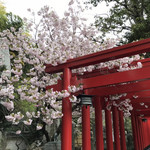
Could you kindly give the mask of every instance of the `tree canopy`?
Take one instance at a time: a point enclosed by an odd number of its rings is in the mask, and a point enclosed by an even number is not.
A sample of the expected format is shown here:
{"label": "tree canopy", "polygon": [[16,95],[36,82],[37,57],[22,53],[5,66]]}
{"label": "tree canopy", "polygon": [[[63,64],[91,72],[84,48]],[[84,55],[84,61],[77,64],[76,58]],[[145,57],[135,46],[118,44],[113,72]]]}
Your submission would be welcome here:
{"label": "tree canopy", "polygon": [[0,31],[5,30],[3,29],[7,29],[5,28],[6,26],[7,19],[5,7],[3,5],[1,1],[0,3]]}
{"label": "tree canopy", "polygon": [[149,27],[150,21],[150,4],[148,0],[90,0],[90,3],[94,6],[96,7],[98,4],[102,2],[106,2],[106,5],[108,5],[112,4],[112,6],[109,12],[110,13],[105,16],[97,15],[96,18],[95,24],[99,29],[99,30],[103,32],[104,35],[109,32],[112,32],[117,34],[120,33],[124,33],[124,38],[126,43],[127,43],[141,39],[149,38],[150,36],[150,25]]}
{"label": "tree canopy", "polygon": [[23,26],[23,21],[19,16],[15,15],[11,12],[8,13],[8,11],[7,13],[5,7],[1,1],[0,2],[0,32],[4,30],[9,29],[12,27],[13,27],[17,30],[21,27]]}

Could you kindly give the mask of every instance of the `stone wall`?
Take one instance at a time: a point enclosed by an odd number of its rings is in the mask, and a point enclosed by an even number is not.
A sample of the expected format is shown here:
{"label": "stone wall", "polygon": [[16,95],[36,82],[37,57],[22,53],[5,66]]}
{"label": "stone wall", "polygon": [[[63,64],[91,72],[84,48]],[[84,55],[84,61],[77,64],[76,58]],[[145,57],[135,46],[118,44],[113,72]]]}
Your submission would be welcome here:
{"label": "stone wall", "polygon": [[44,145],[44,150],[61,150],[61,142],[49,142]]}
{"label": "stone wall", "polygon": [[17,149],[22,150],[26,150],[26,146],[27,147],[25,143],[21,137],[7,136],[5,132],[1,133],[3,132],[0,132],[0,150],[19,150]]}
{"label": "stone wall", "polygon": [[[19,147],[19,150],[26,150],[26,146],[25,142],[21,139],[17,138],[9,138],[8,140],[7,138],[7,143],[6,150],[17,150]],[[18,144],[18,148],[17,146]]]}

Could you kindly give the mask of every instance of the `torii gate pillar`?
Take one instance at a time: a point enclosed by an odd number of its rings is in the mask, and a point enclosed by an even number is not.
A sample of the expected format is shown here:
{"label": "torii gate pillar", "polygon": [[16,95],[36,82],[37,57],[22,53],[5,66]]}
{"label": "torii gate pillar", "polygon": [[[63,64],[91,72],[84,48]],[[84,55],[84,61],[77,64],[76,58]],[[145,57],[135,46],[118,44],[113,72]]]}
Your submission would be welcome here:
{"label": "torii gate pillar", "polygon": [[[91,150],[91,139],[90,124],[90,106],[82,106],[82,149],[85,150]],[[85,89],[85,94],[88,94],[86,90]]]}
{"label": "torii gate pillar", "polygon": [[99,97],[97,95],[94,100],[95,100],[95,119],[96,133],[96,150],[104,150],[103,134],[103,130],[102,115],[102,105]]}
{"label": "torii gate pillar", "polygon": [[113,145],[112,130],[112,122],[111,115],[111,111],[110,111],[106,109],[105,110],[105,114],[106,128],[106,139],[107,149],[109,150],[113,150]]}
{"label": "torii gate pillar", "polygon": [[115,146],[115,150],[121,150],[120,140],[120,136],[118,135],[120,135],[119,130],[119,117],[117,107],[113,106],[113,119],[114,133]]}
{"label": "torii gate pillar", "polygon": [[[61,142],[61,150],[72,150],[72,110],[71,101],[70,103],[69,98],[64,98],[62,102],[62,111],[63,115],[62,120],[62,127]],[[70,85],[71,73],[70,69],[69,68],[65,68],[63,74],[64,72],[63,81],[63,88],[64,90],[68,90],[68,86]]]}

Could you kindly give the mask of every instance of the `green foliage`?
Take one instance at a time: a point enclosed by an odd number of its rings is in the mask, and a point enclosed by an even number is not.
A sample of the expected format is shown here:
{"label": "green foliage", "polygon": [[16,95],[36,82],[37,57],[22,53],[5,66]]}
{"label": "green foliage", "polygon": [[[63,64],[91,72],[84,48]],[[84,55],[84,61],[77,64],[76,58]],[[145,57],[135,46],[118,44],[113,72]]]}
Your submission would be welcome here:
{"label": "green foliage", "polygon": [[4,30],[5,28],[6,30],[6,25],[7,19],[5,7],[3,5],[1,1],[0,3],[0,32]]}
{"label": "green foliage", "polygon": [[37,108],[33,105],[34,104],[26,101],[21,101],[19,100],[15,102],[15,111],[18,112],[20,111],[23,115],[24,114],[29,111],[30,112],[37,110],[35,109]]}
{"label": "green foliage", "polygon": [[148,20],[144,20],[141,22],[137,23],[133,25],[132,24],[131,31],[132,32],[127,32],[125,35],[125,39],[128,39],[128,42],[131,42],[137,40],[145,39],[150,37],[150,19]]}
{"label": "green foliage", "polygon": [[132,128],[131,124],[132,126],[131,121],[131,117],[127,118],[126,117],[124,121],[125,125],[126,139],[127,149],[129,150],[133,150],[134,148],[133,138],[132,133]]}
{"label": "green foliage", "polygon": [[0,0],[0,32],[4,31],[2,30],[11,29],[9,28],[13,27],[17,30],[16,31],[20,30],[18,29],[23,26],[23,20],[18,16],[11,13],[13,12],[7,13],[5,8],[2,2]]}
{"label": "green foliage", "polygon": [[14,27],[16,30],[17,32],[19,29],[20,28],[23,26],[23,21],[19,16],[12,14],[12,12],[6,14],[7,17],[6,28],[9,29],[12,27]]}
{"label": "green foliage", "polygon": [[103,36],[104,35],[109,32],[111,32],[116,33],[116,34],[125,32],[124,41],[125,42],[127,43],[130,42],[137,40],[148,38],[150,37],[150,5],[149,0],[90,0],[90,3],[94,5],[92,6],[97,6],[98,4],[102,2],[106,2],[107,5],[112,5],[112,6],[109,12],[106,17],[101,16],[97,16],[96,19],[95,24],[99,29],[99,30],[103,32]]}

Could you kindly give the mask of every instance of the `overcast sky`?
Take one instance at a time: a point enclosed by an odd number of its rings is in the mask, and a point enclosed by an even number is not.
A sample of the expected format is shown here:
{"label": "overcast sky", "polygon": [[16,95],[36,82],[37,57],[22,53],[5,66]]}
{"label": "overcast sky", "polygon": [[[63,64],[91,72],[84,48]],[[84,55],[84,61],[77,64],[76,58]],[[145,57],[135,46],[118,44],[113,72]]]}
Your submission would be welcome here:
{"label": "overcast sky", "polygon": [[27,14],[27,9],[30,8],[36,11],[40,10],[41,7],[47,5],[50,7],[52,7],[56,10],[58,14],[62,14],[67,8],[67,6],[69,2],[69,0],[3,0],[4,4],[6,7],[7,11],[10,11],[16,14],[21,16],[22,17],[26,16]]}
{"label": "overcast sky", "polygon": [[[68,4],[70,0],[2,0],[4,3],[7,12],[12,12],[17,15],[18,15],[23,18],[24,17],[28,17],[29,15],[29,13],[27,11],[28,8],[30,8],[36,11],[40,10],[41,7],[47,5],[50,7],[51,7],[59,14],[57,15],[63,16],[65,10],[67,10],[68,6]],[[85,14],[88,19],[92,22],[94,21],[94,15],[97,14],[104,14],[108,12],[108,8],[106,8],[104,4],[102,4],[98,7],[96,8],[91,11],[86,11]]]}

